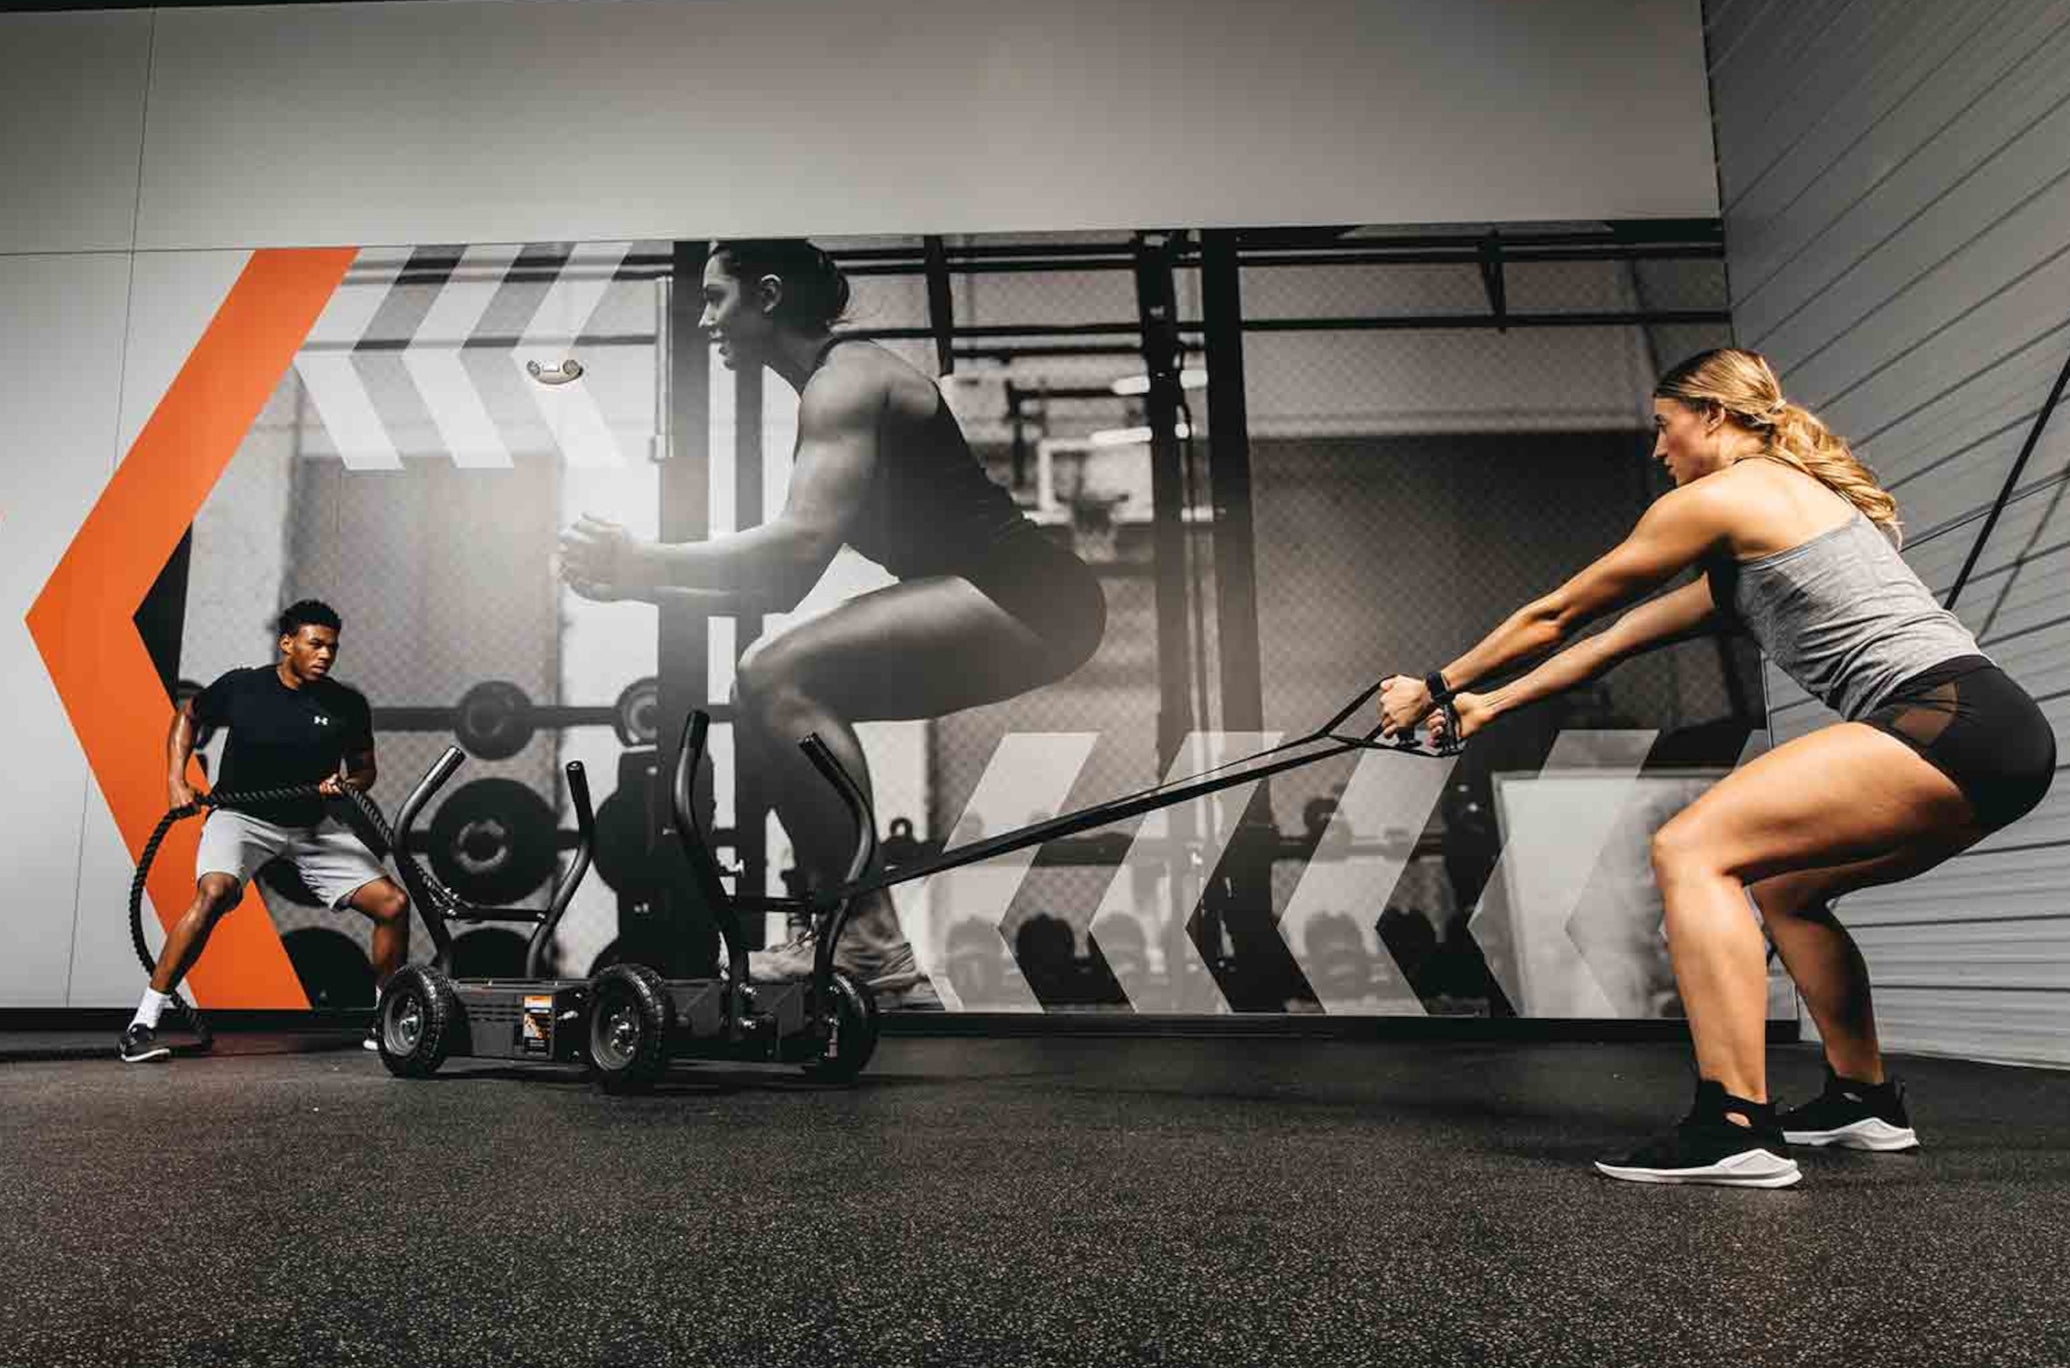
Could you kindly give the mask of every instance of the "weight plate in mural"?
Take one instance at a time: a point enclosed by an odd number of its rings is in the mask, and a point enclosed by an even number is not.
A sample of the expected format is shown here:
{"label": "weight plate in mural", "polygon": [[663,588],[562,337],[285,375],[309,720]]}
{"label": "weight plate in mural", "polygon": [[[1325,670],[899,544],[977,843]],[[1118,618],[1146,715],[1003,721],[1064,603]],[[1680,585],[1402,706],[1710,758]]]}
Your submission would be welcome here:
{"label": "weight plate in mural", "polygon": [[522,750],[534,734],[533,704],[520,686],[507,681],[490,680],[473,685],[462,696],[456,708],[453,727],[457,742],[472,755],[484,759],[506,759]]}
{"label": "weight plate in mural", "polygon": [[556,817],[544,799],[526,785],[507,778],[483,778],[465,785],[441,806],[429,825],[428,853],[435,874],[458,895],[476,906],[504,906],[518,901],[539,888],[556,870]]}

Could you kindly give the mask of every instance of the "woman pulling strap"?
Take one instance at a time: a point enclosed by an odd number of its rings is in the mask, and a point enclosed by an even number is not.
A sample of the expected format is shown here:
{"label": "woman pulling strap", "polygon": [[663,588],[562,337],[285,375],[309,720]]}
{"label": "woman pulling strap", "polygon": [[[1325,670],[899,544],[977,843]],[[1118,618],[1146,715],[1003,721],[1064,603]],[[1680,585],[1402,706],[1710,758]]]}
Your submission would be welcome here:
{"label": "woman pulling strap", "polygon": [[[756,643],[739,664],[735,687],[736,761],[764,776],[799,862],[816,889],[841,884],[854,840],[850,816],[797,748],[798,739],[815,732],[868,795],[871,781],[853,726],[863,721],[930,718],[1017,695],[1069,675],[1090,658],[1105,632],[1105,594],[1087,566],[1022,515],[1007,492],[986,477],[932,379],[881,346],[830,334],[847,307],[849,282],[826,254],[802,239],[718,243],[702,274],[703,326],[728,369],[766,365],[799,393],[798,433],[786,505],[761,526],[695,543],[659,544],[637,540],[617,525],[587,517],[563,537],[563,578],[584,597],[688,601],[716,614],[787,612],[808,592],[844,543],[888,569],[900,583],[851,598],[824,614]],[[871,983],[883,1006],[924,1009],[940,1005],[901,933],[888,893],[861,898],[835,960]],[[750,957],[750,976],[765,981],[806,977],[814,947],[803,939]]]}
{"label": "woman pulling strap", "polygon": [[[1918,875],[2031,810],[2049,789],[2057,762],[2053,731],[2034,701],[1986,656],[1899,556],[1896,505],[1839,437],[1784,395],[1769,364],[1754,352],[1721,348],[1670,369],[1655,386],[1656,451],[1677,486],[1650,507],[1624,542],[1550,594],[1519,609],[1471,650],[1429,677],[1388,677],[1379,705],[1389,735],[1415,726],[1450,692],[1462,739],[1507,710],[1578,685],[1634,654],[1728,624],[1746,629],[1780,668],[1846,720],[1787,742],[1735,770],[1658,830],[1651,845],[1672,962],[1693,1037],[1699,1078],[1694,1108],[1675,1129],[1597,1169],[1614,1179],[1782,1187],[1800,1179],[1788,1144],[1894,1150],[1917,1145],[1899,1087],[1884,1074],[1864,957],[1829,908],[1841,894]],[[1828,1080],[1819,1098],[1778,1115],[1765,1089],[1765,932],[1800,991],[1824,1041]],[[1692,566],[1704,572],[1693,582],[1642,603],[1601,633],[1573,642],[1515,681],[1477,694],[1463,690],[1517,662],[1561,645],[1588,621],[1641,597]]]}

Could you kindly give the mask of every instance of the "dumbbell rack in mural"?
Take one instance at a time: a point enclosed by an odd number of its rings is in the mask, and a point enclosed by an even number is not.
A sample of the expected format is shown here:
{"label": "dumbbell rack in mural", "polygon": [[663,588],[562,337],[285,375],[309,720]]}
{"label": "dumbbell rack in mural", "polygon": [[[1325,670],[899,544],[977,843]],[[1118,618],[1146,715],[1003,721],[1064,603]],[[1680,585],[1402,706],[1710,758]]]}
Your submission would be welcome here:
{"label": "dumbbell rack in mural", "polygon": [[[533,894],[553,875],[557,854],[574,848],[578,834],[558,829],[557,815],[531,787],[506,777],[476,778],[442,802],[423,836],[410,841],[411,848],[428,856],[437,875],[464,898],[483,904],[512,903]],[[629,683],[610,707],[535,703],[517,683],[494,679],[472,685],[453,706],[381,706],[371,710],[376,731],[450,735],[464,751],[481,760],[504,760],[519,754],[541,732],[581,726],[609,726],[634,759],[651,756],[658,734],[659,682],[649,675]],[[644,833],[614,830],[606,842],[614,852],[597,861],[612,888],[625,892],[639,858],[620,853],[621,847],[647,845]],[[598,821],[610,826],[613,816],[643,824],[643,815],[622,811],[632,805],[607,801]]]}
{"label": "dumbbell rack in mural", "polygon": [[371,711],[376,731],[450,733],[463,750],[481,760],[507,759],[523,750],[539,731],[581,726],[610,725],[624,746],[654,745],[658,736],[659,681],[650,676],[632,681],[609,707],[535,704],[518,684],[494,679],[471,686],[453,706],[377,706]]}
{"label": "dumbbell rack in mural", "polygon": [[[676,917],[671,843],[661,839],[667,801],[658,748],[659,686],[651,675],[632,681],[609,707],[538,704],[510,680],[489,680],[471,686],[453,706],[383,706],[371,710],[377,731],[446,735],[476,759],[503,760],[518,755],[542,732],[582,726],[610,726],[622,745],[616,785],[596,810],[595,867],[619,900],[619,938],[606,947],[599,962],[627,953],[626,935],[670,940],[669,925]],[[576,833],[558,829],[557,817],[541,796],[516,780],[494,776],[475,779],[443,801],[422,836],[409,838],[410,849],[427,856],[437,876],[462,897],[481,903],[508,904],[534,894],[552,875],[557,855],[576,846]],[[731,846],[732,831],[714,831],[715,841]],[[708,710],[724,719],[727,709],[717,704]]]}

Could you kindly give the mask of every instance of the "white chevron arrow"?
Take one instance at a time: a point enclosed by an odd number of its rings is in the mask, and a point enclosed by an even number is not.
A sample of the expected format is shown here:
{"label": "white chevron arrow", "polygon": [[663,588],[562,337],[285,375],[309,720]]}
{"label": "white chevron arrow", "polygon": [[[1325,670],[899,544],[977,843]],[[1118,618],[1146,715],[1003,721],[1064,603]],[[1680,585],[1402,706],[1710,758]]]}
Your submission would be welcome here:
{"label": "white chevron arrow", "polygon": [[509,468],[513,457],[462,361],[463,348],[501,287],[522,248],[504,245],[468,248],[402,353],[402,362],[432,418],[455,465],[471,468]]}
{"label": "white chevron arrow", "polygon": [[[902,926],[921,966],[950,1010],[1039,1012],[1044,1009],[1015,961],[1002,922],[1038,851],[1031,847],[892,888]],[[1099,737],[1097,733],[1011,733],[1002,738],[955,827],[951,849],[1025,825],[1034,814],[1060,812]],[[996,939],[1004,974],[995,994],[981,1001],[961,994],[951,982],[947,951],[948,932],[968,921],[988,929]],[[924,925],[915,911],[923,904],[929,911]]]}
{"label": "white chevron arrow", "polygon": [[[346,467],[354,469],[400,469],[401,459],[353,361],[351,348],[360,341],[399,271],[399,263],[382,262],[372,281],[350,280],[336,288],[295,358],[295,368],[310,400]],[[367,262],[367,252],[355,257],[355,266]],[[320,344],[320,350],[310,350],[310,343]]]}
{"label": "white chevron arrow", "polygon": [[[1421,1015],[1426,1011],[1377,934],[1376,922],[1406,867],[1415,835],[1423,831],[1457,760],[1441,763],[1365,750],[1347,783],[1320,842],[1319,850],[1391,830],[1407,831],[1410,840],[1398,854],[1364,851],[1339,858],[1312,856],[1280,919],[1279,931],[1326,1011]],[[1339,996],[1324,964],[1307,949],[1308,929],[1315,919],[1328,913],[1348,914],[1357,924],[1380,981],[1375,992]]]}
{"label": "white chevron arrow", "polygon": [[1588,779],[1591,801],[1576,803],[1572,785],[1543,784],[1535,788],[1529,775],[1504,784],[1498,800],[1508,824],[1499,860],[1467,925],[1484,952],[1489,970],[1521,1016],[1619,1016],[1566,931],[1569,919],[1638,785],[1637,774],[1657,735],[1655,730],[1563,731],[1539,776]]}
{"label": "white chevron arrow", "polygon": [[[1149,954],[1140,969],[1116,968],[1114,973],[1125,995],[1138,1010],[1158,1010],[1169,1005],[1157,1000],[1148,974],[1156,968],[1164,946],[1173,946],[1186,963],[1165,966],[1167,981],[1175,988],[1189,980],[1198,981],[1211,996],[1214,1013],[1225,1014],[1232,1010],[1195,944],[1183,929],[1200,900],[1204,880],[1213,873],[1234,834],[1256,786],[1255,781],[1146,814],[1093,917],[1093,927],[1112,915],[1138,923]],[[1281,733],[1213,733],[1189,733],[1169,769],[1164,782],[1170,785],[1277,744]],[[1174,832],[1188,832],[1188,861],[1176,870],[1179,883],[1174,891],[1175,862],[1169,857]],[[1140,883],[1131,875],[1139,868],[1147,875]]]}
{"label": "white chevron arrow", "polygon": [[631,242],[578,244],[545,296],[510,359],[570,467],[615,467],[625,464],[625,457],[584,377],[559,385],[541,384],[526,371],[527,362],[536,361],[545,366],[557,366],[568,357],[612,281],[612,276],[629,251]]}

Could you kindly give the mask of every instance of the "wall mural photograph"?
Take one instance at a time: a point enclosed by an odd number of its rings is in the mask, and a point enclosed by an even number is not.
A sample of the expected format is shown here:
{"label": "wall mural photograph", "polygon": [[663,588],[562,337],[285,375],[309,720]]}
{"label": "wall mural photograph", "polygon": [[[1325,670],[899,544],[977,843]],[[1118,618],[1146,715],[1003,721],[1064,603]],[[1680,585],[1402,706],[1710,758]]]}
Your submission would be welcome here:
{"label": "wall mural photograph", "polygon": [[[449,744],[465,767],[421,812],[410,848],[464,901],[545,909],[578,840],[562,767],[581,760],[596,807],[595,859],[548,943],[547,968],[579,977],[621,960],[711,974],[727,952],[667,827],[675,720],[698,708],[713,718],[696,803],[732,894],[777,899],[841,884],[855,827],[792,742],[816,732],[867,788],[887,870],[1232,763],[1305,734],[1385,675],[1432,670],[1615,542],[1668,482],[1651,458],[1651,381],[1662,367],[1725,339],[1720,244],[1707,224],[1557,223],[1518,229],[1350,228],[460,245],[354,251],[138,612],[172,697],[269,657],[278,608],[317,598],[343,618],[337,674],[368,698],[383,808],[391,815]],[[859,900],[837,952],[890,1010],[1655,1017],[1679,1014],[1643,853],[1653,827],[1762,741],[1757,658],[1717,636],[1631,662],[1582,691],[1505,717],[1455,759],[1353,752],[872,892]],[[371,1002],[370,924],[335,914],[277,861],[256,882],[302,994],[323,1007]],[[809,919],[795,907],[745,915],[757,978],[810,973]],[[465,974],[521,973],[530,927],[462,927],[453,962]],[[1778,975],[1770,1012],[1794,1012]]]}

